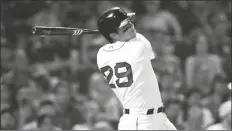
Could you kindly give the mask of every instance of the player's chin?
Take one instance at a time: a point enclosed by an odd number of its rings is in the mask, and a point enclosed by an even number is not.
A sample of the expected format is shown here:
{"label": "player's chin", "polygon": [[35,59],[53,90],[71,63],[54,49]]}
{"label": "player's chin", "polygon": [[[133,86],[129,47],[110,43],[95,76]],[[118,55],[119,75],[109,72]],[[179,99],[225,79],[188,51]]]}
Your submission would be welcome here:
{"label": "player's chin", "polygon": [[132,28],[128,30],[127,35],[127,40],[130,40],[136,37],[136,30],[133,28]]}

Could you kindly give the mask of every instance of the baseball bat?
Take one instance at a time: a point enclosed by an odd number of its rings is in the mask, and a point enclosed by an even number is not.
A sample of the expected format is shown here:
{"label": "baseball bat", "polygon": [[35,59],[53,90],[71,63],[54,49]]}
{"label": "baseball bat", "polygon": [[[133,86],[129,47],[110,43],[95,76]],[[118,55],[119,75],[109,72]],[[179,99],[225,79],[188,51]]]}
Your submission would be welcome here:
{"label": "baseball bat", "polygon": [[54,27],[38,26],[34,26],[32,30],[32,34],[35,35],[41,35],[45,36],[54,35],[75,35],[90,34],[95,34],[100,32],[98,30],[86,29],[77,28],[61,27]]}

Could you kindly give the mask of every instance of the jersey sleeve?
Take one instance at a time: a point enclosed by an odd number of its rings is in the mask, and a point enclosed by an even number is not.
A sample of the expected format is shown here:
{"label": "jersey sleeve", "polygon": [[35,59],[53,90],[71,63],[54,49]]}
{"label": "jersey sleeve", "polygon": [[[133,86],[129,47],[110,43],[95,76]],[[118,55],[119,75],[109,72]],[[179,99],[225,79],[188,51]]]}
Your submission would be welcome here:
{"label": "jersey sleeve", "polygon": [[97,65],[99,69],[101,68],[102,64],[102,59],[105,57],[101,57],[102,49],[101,47],[98,51],[97,56]]}
{"label": "jersey sleeve", "polygon": [[153,49],[152,48],[151,43],[142,35],[138,33],[137,34],[138,38],[144,43],[144,48],[145,46],[144,51],[144,55],[150,59],[154,59],[155,58],[155,54]]}

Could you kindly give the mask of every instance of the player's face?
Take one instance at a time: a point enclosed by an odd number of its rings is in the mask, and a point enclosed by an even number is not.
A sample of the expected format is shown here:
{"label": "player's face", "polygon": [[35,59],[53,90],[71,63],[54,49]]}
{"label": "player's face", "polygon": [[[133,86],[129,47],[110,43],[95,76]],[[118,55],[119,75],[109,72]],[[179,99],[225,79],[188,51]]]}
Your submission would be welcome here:
{"label": "player's face", "polygon": [[135,37],[136,35],[136,31],[134,27],[134,24],[132,22],[128,21],[127,22],[125,25],[125,26],[118,28],[118,32],[116,33],[114,33],[113,38],[114,39],[117,41],[127,41]]}

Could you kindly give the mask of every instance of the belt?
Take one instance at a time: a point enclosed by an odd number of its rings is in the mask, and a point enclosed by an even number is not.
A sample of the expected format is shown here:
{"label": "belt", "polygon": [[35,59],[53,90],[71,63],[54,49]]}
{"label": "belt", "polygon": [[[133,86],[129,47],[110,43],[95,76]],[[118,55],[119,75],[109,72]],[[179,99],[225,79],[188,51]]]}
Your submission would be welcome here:
{"label": "belt", "polygon": [[[154,108],[150,108],[152,109],[148,109],[146,112],[146,115],[149,115],[154,114]],[[163,106],[161,107],[159,107],[156,113],[165,112],[165,107]],[[130,114],[130,109],[124,109],[125,114]]]}

